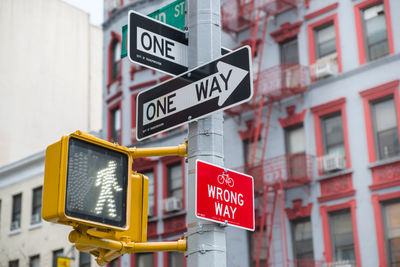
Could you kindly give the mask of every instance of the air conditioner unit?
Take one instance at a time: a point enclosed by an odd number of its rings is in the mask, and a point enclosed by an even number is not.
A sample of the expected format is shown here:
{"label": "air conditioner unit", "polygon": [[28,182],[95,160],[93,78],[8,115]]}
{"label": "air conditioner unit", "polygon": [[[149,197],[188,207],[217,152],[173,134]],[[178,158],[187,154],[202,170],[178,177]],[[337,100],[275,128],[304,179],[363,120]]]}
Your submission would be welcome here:
{"label": "air conditioner unit", "polygon": [[332,75],[338,72],[337,58],[337,54],[319,59],[316,63],[311,66],[311,71],[312,75],[315,79],[319,79],[328,76]]}
{"label": "air conditioner unit", "polygon": [[41,222],[41,217],[39,213],[35,213],[37,214],[33,214],[31,218],[31,224],[34,225],[32,224],[37,224]]}
{"label": "air conditioner unit", "polygon": [[153,217],[154,215],[154,209],[155,211],[154,205],[149,205],[148,210],[148,217]]}
{"label": "air conditioner unit", "polygon": [[170,212],[182,210],[182,200],[179,198],[175,197],[171,197],[164,200],[164,209],[166,212]]}
{"label": "air conditioner unit", "polygon": [[11,223],[11,230],[15,230],[20,228],[20,221],[15,221]]}
{"label": "air conditioner unit", "polygon": [[321,168],[323,172],[329,172],[346,169],[346,160],[344,155],[338,154],[332,154],[330,155],[326,155],[320,158],[320,168]]}

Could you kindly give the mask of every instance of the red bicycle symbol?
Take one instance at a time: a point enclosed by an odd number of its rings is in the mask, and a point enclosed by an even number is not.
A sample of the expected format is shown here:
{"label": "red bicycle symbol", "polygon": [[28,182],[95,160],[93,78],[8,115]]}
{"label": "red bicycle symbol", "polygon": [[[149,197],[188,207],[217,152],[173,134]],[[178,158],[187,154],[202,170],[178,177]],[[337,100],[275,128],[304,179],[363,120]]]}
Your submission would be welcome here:
{"label": "red bicycle symbol", "polygon": [[229,176],[227,173],[223,173],[220,175],[218,175],[217,180],[220,184],[222,184],[226,183],[229,187],[233,187],[234,185],[234,180],[230,177]]}

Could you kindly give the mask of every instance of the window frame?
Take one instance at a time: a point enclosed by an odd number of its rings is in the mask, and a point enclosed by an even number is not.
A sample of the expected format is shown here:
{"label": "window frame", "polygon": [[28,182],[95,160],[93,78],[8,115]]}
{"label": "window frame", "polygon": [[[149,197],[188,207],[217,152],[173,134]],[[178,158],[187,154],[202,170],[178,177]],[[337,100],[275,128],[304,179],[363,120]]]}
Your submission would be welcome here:
{"label": "window frame", "polygon": [[337,112],[330,113],[326,115],[320,116],[321,129],[322,139],[322,143],[323,147],[324,155],[328,155],[328,146],[327,142],[328,136],[326,130],[326,120],[329,119],[333,118],[340,115],[342,128],[343,140],[343,147],[345,147],[344,137],[343,130],[343,120],[342,115],[340,111],[339,111]]}
{"label": "window frame", "polygon": [[[33,224],[37,224],[41,222],[41,217],[42,204],[43,190],[43,186],[39,186],[33,189],[32,190],[32,201],[31,218],[31,225]],[[39,209],[40,221],[32,223],[32,219],[35,214],[38,214],[34,212],[37,207]],[[36,205],[36,207],[35,207],[35,191],[39,190],[40,188],[40,198],[39,203],[36,203],[40,205]]]}
{"label": "window frame", "polygon": [[[346,98],[339,98],[341,99],[334,100],[311,108],[311,112],[313,113],[314,119],[314,126],[316,146],[316,157],[319,158],[324,156],[324,147],[322,133],[321,117],[340,112],[342,117],[342,126],[344,138],[344,142],[346,161],[346,168],[349,169],[351,168],[351,162],[349,145],[348,134],[347,122],[346,103]],[[318,170],[318,173],[320,176],[324,174],[322,170]]]}
{"label": "window frame", "polygon": [[[151,267],[157,267],[158,265],[158,253],[156,252],[148,252],[149,254],[152,253],[153,255],[153,266],[148,266]],[[135,254],[131,254],[130,260],[131,264],[131,267],[137,267],[136,260],[137,255]]]}
{"label": "window frame", "polygon": [[151,217],[157,217],[158,213],[158,185],[158,161],[156,160],[151,160],[143,158],[144,159],[136,159],[133,164],[133,169],[139,172],[140,173],[151,170],[153,171],[154,183],[154,216]]}
{"label": "window frame", "polygon": [[[299,52],[298,41],[297,34],[296,36],[287,40],[285,40],[279,43],[280,59],[280,64],[299,64]],[[285,55],[284,51],[288,51],[284,49],[292,46],[294,42],[296,45],[297,50],[296,51],[297,57],[297,61],[293,62],[284,62],[284,55]]]}
{"label": "window frame", "polygon": [[[185,201],[185,168],[184,159],[180,157],[176,156],[172,156],[174,157],[166,157],[161,159],[162,164],[163,184],[163,200],[167,199],[168,197],[168,166],[171,165],[176,164],[180,162],[182,171],[182,210],[183,212],[186,208]],[[167,214],[163,208],[163,215]]]}
{"label": "window frame", "polygon": [[39,263],[39,267],[40,265],[40,254],[35,254],[37,255],[33,255],[29,257],[29,267],[32,267],[32,261],[38,259]]}
{"label": "window frame", "polygon": [[53,267],[57,267],[57,258],[61,256],[56,256],[57,253],[61,252],[63,256],[64,254],[64,250],[62,247],[61,249],[57,249],[52,251],[52,265]]}
{"label": "window frame", "polygon": [[[173,251],[169,252],[164,252],[163,259],[163,266],[168,267],[173,267],[169,265],[169,256],[170,254],[168,253],[173,253]],[[183,256],[183,255],[182,253],[183,258],[183,267],[187,267],[187,261],[186,257]],[[174,252],[177,253],[179,252]]]}
{"label": "window frame", "polygon": [[108,46],[108,81],[107,85],[108,91],[109,93],[109,87],[117,81],[120,86],[122,83],[122,62],[120,58],[119,63],[119,69],[118,74],[116,78],[113,78],[113,74],[112,70],[114,61],[114,46],[116,42],[118,42],[121,48],[122,46],[122,36],[113,31],[111,31],[111,39]]}
{"label": "window frame", "polygon": [[316,54],[317,56],[315,44],[316,42],[314,33],[317,28],[329,23],[332,22],[335,29],[336,41],[336,48],[338,67],[338,72],[341,73],[342,71],[342,64],[341,53],[340,38],[338,21],[338,17],[337,12],[333,14],[328,16],[315,22],[308,25],[307,28],[308,39],[309,59],[309,65],[312,65],[316,63],[317,59]]}
{"label": "window frame", "polygon": [[[11,231],[15,231],[21,229],[22,213],[22,194],[21,192],[13,195],[12,196],[12,201],[11,218],[11,222],[10,229]],[[19,224],[18,228],[12,229],[12,225],[15,221],[14,220],[14,216],[16,216],[17,212],[13,209],[15,209],[15,198],[19,196],[20,197],[19,214]]]}
{"label": "window frame", "polygon": [[359,64],[362,65],[367,62],[365,37],[364,36],[364,29],[362,15],[362,11],[372,6],[383,3],[385,12],[386,20],[387,35],[389,55],[394,54],[394,48],[392,30],[391,16],[390,9],[389,0],[367,0],[355,5],[354,8],[356,32],[357,39],[359,60]]}
{"label": "window frame", "polygon": [[320,211],[322,223],[323,235],[324,244],[325,252],[325,262],[333,262],[332,243],[330,227],[329,213],[346,209],[350,209],[350,213],[352,221],[353,232],[354,248],[356,262],[357,266],[361,266],[361,259],[359,242],[357,221],[356,214],[356,202],[355,198],[341,204],[329,205],[331,206],[324,205],[320,206]]}
{"label": "window frame", "polygon": [[379,266],[387,266],[387,260],[389,255],[387,253],[385,233],[383,217],[382,206],[385,202],[396,201],[400,200],[400,191],[396,191],[398,192],[394,192],[382,194],[375,194],[371,195],[371,200],[373,208],[375,224],[376,240],[378,251]]}
{"label": "window frame", "polygon": [[113,124],[112,126],[113,119],[112,121],[113,112],[117,109],[121,110],[120,111],[120,125],[119,142],[118,142],[121,146],[122,144],[122,133],[123,127],[122,123],[123,121],[122,104],[122,100],[118,100],[118,101],[108,107],[108,113],[107,111],[108,121],[108,133],[107,140],[111,142],[112,134],[113,128],[112,130]]}
{"label": "window frame", "polygon": [[378,161],[376,152],[377,148],[375,142],[375,137],[372,120],[372,113],[370,103],[376,100],[381,99],[390,95],[393,95],[395,105],[395,109],[397,120],[398,132],[400,136],[400,105],[399,88],[399,84],[400,80],[395,80],[366,90],[359,92],[359,93],[362,98],[364,110],[364,115],[366,130],[367,144],[368,148],[369,162],[372,163]]}
{"label": "window frame", "polygon": [[[374,143],[376,150],[376,157],[380,160],[385,160],[396,157],[400,156],[400,147],[399,145],[397,149],[399,150],[398,154],[391,157],[386,158],[382,158],[382,156],[380,152],[380,147],[378,135],[379,133],[376,128],[377,128],[376,111],[374,105],[377,104],[382,103],[389,100],[392,100],[395,108],[394,112],[396,117],[396,115],[396,105],[394,97],[394,95],[390,94],[389,95],[373,100],[370,101],[371,119],[372,127],[374,138]],[[396,119],[397,127],[397,135],[398,141],[400,140],[399,135],[399,129],[397,121],[397,116]]]}
{"label": "window frame", "polygon": [[[292,239],[292,248],[293,258],[295,259],[299,259],[298,257],[297,256],[295,242],[295,224],[302,223],[309,221],[312,227],[312,225],[311,216],[306,216],[308,217],[297,218],[293,220],[290,220],[290,224]],[[313,238],[313,234],[312,234],[311,239],[312,246],[313,258],[309,260],[314,260],[314,249],[313,242],[314,242]],[[299,260],[304,260],[306,259],[301,259]],[[310,232],[312,233],[312,231]]]}

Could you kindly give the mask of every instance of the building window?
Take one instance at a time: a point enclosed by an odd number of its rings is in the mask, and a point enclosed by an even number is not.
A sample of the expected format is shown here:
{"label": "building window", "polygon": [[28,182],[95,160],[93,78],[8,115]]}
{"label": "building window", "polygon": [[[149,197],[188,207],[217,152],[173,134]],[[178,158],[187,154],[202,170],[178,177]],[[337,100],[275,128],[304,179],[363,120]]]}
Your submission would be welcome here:
{"label": "building window", "polygon": [[347,168],[351,168],[348,140],[347,121],[345,104],[346,100],[344,97],[336,100],[311,108],[314,116],[315,133],[319,175],[326,173],[342,170]]}
{"label": "building window", "polygon": [[332,252],[332,256],[334,261],[347,261],[351,263],[355,264],[355,255],[354,242],[352,221],[350,209],[343,209],[345,210],[333,211],[328,214],[329,218]]}
{"label": "building window", "polygon": [[314,31],[315,48],[316,56],[317,59],[336,53],[336,38],[335,29],[333,21],[315,28]]}
{"label": "building window", "polygon": [[300,220],[292,221],[291,224],[292,228],[293,246],[293,252],[294,258],[296,262],[296,266],[305,266],[306,262],[300,261],[307,259],[314,259],[313,251],[312,228],[310,218],[306,218]]}
{"label": "building window", "polygon": [[341,57],[340,40],[338,24],[338,17],[336,13],[311,24],[307,26],[308,37],[310,72],[312,81],[318,80],[342,72],[341,61]]}
{"label": "building window", "polygon": [[108,48],[108,80],[107,89],[109,94],[109,90],[111,85],[112,84],[117,81],[118,81],[120,85],[122,80],[121,74],[122,70],[122,66],[120,58],[121,54],[121,47],[122,39],[120,35],[115,32],[111,31],[111,39]]}
{"label": "building window", "polygon": [[361,11],[362,20],[363,26],[364,40],[367,60],[371,61],[389,54],[389,50],[387,34],[387,30],[385,14],[384,4],[382,3],[367,8]]}
{"label": "building window", "polygon": [[148,199],[148,215],[151,217],[155,215],[155,190],[154,177],[154,173],[153,169],[149,169],[151,170],[140,171],[143,175],[147,176],[149,180]]}
{"label": "building window", "polygon": [[394,202],[396,203],[391,202],[383,204],[383,216],[385,237],[386,251],[388,266],[400,266],[400,202]]}
{"label": "building window", "polygon": [[119,104],[115,107],[110,109],[109,112],[109,141],[121,144],[121,113],[120,104]]}
{"label": "building window", "polygon": [[79,252],[79,267],[90,267],[91,258],[90,254],[83,252]]}
{"label": "building window", "polygon": [[297,63],[299,62],[298,53],[298,42],[297,37],[288,41],[283,42],[279,44],[280,50],[280,59],[282,64],[285,63]]}
{"label": "building window", "polygon": [[119,267],[119,258],[115,259],[110,262],[108,267]]}
{"label": "building window", "polygon": [[120,45],[120,44],[118,40],[115,40],[112,45],[112,54],[111,59],[112,57],[111,72],[111,78],[112,80],[116,80],[118,78],[119,74],[120,55],[120,50],[121,52]]}
{"label": "building window", "polygon": [[373,127],[375,141],[376,153],[377,158],[381,160],[395,156],[399,155],[399,144],[398,127],[397,122],[395,105],[394,100],[392,95],[388,98],[380,99],[371,102],[371,111]]}
{"label": "building window", "polygon": [[392,29],[390,1],[388,0],[365,0],[354,6],[356,30],[357,35],[359,59],[360,65],[364,64],[367,61],[371,61],[389,54],[394,54],[394,46],[393,42]]}
{"label": "building window", "polygon": [[135,255],[135,263],[136,263],[135,267],[150,267],[154,266],[154,253],[139,253]]}
{"label": "building window", "polygon": [[19,265],[19,260],[12,260],[11,262],[10,260],[8,266],[11,267],[18,267]]}
{"label": "building window", "polygon": [[18,229],[21,227],[21,211],[22,193],[18,194],[13,196],[12,211],[12,215],[11,226],[10,231]]}
{"label": "building window", "polygon": [[324,154],[326,155],[339,154],[345,156],[345,150],[344,141],[342,117],[340,113],[334,113],[321,117],[322,134],[323,140],[323,144]]}
{"label": "building window", "polygon": [[176,252],[168,252],[167,256],[168,258],[168,267],[184,267],[184,255],[182,253]]}
{"label": "building window", "polygon": [[285,128],[286,166],[287,174],[287,179],[288,181],[301,179],[307,177],[307,164],[305,154],[305,137],[304,128],[302,124],[294,126]]}
{"label": "building window", "polygon": [[59,257],[63,257],[63,249],[58,249],[60,250],[54,250],[52,254],[53,254],[52,261],[52,265],[53,267],[57,267],[57,260]]}
{"label": "building window", "polygon": [[41,218],[42,200],[42,186],[39,187],[34,189],[33,188],[32,207],[32,211],[31,224],[36,224],[41,222]]}
{"label": "building window", "polygon": [[300,153],[304,153],[305,151],[305,136],[303,124],[291,127],[285,128],[285,137],[286,149],[286,153],[291,154]]}
{"label": "building window", "polygon": [[36,256],[31,256],[29,259],[29,267],[40,267],[40,256],[38,255],[34,255]]}
{"label": "building window", "polygon": [[167,166],[167,197],[175,197],[179,199],[182,199],[183,194],[182,189],[182,180],[183,182],[182,175],[182,168],[181,161],[177,163],[171,164]]}

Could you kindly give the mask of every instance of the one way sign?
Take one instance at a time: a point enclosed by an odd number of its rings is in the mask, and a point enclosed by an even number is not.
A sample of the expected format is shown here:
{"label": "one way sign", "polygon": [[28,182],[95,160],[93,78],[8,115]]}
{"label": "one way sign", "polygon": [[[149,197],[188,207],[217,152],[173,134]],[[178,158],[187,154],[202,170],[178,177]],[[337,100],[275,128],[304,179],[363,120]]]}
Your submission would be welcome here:
{"label": "one way sign", "polygon": [[177,126],[196,120],[219,110],[224,110],[250,100],[253,94],[251,62],[250,57],[250,47],[246,46],[187,72],[171,80],[165,82],[140,93],[137,98],[137,107],[136,118],[137,126],[136,131],[137,139],[141,140]]}

